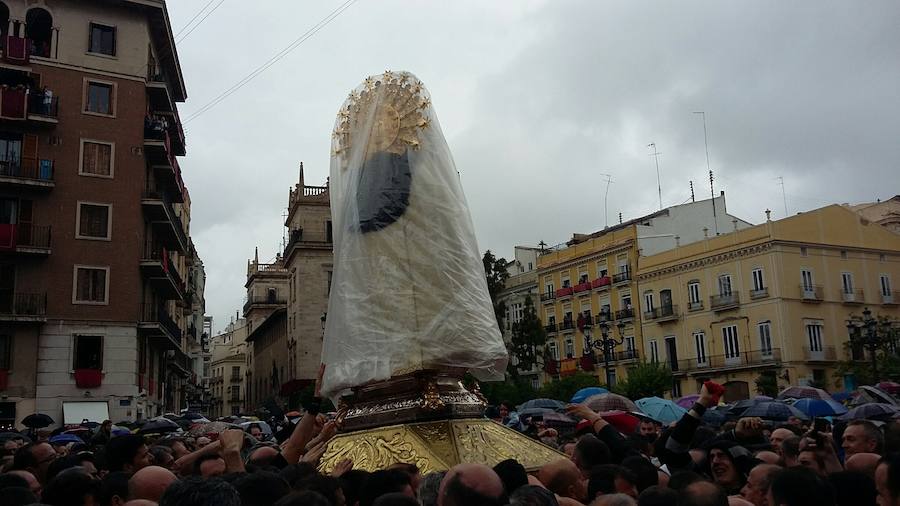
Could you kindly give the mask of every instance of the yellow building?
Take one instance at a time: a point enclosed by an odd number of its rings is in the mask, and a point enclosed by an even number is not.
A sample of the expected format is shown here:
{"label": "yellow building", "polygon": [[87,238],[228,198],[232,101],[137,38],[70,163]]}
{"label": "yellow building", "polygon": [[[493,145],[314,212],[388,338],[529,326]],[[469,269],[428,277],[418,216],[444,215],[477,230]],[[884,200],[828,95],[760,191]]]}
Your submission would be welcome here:
{"label": "yellow building", "polygon": [[893,287],[900,279],[900,236],[839,205],[831,206],[723,235],[706,239],[639,259],[634,299],[641,299],[644,352],[649,359],[667,363],[674,373],[673,397],[696,392],[700,383],[708,378],[725,384],[727,400],[744,398],[757,392],[756,381],[762,374],[777,378],[778,387],[814,383],[832,390],[843,388],[845,379],[834,377],[835,362],[847,359],[847,319],[869,307],[874,315],[898,320],[900,295]]}

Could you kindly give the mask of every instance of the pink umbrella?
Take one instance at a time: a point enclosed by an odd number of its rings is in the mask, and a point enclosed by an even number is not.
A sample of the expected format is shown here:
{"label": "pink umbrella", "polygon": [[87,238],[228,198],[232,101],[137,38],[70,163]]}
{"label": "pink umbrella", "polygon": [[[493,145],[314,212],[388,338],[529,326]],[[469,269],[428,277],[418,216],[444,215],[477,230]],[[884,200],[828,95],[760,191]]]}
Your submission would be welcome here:
{"label": "pink umbrella", "polygon": [[635,411],[639,411],[635,403],[626,397],[612,393],[606,393],[591,396],[582,402],[596,412],[605,411],[618,410],[628,412]]}
{"label": "pink umbrella", "polygon": [[682,397],[675,401],[676,404],[686,409],[691,409],[694,403],[696,403],[700,396],[699,394],[693,394],[687,395]]}
{"label": "pink umbrella", "polygon": [[896,395],[896,394],[900,393],[900,384],[892,381],[884,381],[877,384],[876,387],[890,394]]}

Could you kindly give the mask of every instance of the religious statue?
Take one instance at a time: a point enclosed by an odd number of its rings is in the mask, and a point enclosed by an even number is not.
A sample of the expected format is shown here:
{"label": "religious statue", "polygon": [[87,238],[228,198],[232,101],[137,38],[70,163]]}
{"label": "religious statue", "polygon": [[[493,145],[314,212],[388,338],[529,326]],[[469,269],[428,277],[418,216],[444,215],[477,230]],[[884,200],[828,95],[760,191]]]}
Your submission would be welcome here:
{"label": "religious statue", "polygon": [[348,388],[428,369],[466,369],[481,380],[503,378],[508,356],[496,321],[471,220],[456,168],[425,89],[417,78],[408,72],[388,72],[368,78],[354,90],[341,108],[334,128],[330,184],[334,240],[334,267],[324,339],[322,394],[335,398]]}

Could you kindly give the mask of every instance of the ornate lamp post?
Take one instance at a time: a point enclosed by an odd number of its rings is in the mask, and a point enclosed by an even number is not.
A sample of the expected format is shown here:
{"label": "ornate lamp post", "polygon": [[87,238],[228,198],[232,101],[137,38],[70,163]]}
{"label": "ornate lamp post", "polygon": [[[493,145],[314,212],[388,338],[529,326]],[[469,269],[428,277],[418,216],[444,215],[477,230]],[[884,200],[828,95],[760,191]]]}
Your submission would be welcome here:
{"label": "ornate lamp post", "polygon": [[855,344],[860,344],[869,349],[871,357],[874,382],[878,381],[877,358],[877,351],[880,340],[878,329],[878,323],[877,319],[873,318],[870,310],[867,306],[862,313],[862,318],[857,317],[853,317],[847,321],[847,326],[849,338],[852,346]]}
{"label": "ornate lamp post", "polygon": [[607,322],[603,321],[598,325],[602,337],[598,340],[593,340],[590,335],[585,335],[585,344],[587,349],[594,349],[602,351],[604,358],[604,363],[607,388],[611,388],[611,377],[610,356],[615,347],[624,343],[625,339],[623,335],[625,326],[623,322],[619,321],[616,326],[618,331],[619,339],[610,336],[610,328]]}

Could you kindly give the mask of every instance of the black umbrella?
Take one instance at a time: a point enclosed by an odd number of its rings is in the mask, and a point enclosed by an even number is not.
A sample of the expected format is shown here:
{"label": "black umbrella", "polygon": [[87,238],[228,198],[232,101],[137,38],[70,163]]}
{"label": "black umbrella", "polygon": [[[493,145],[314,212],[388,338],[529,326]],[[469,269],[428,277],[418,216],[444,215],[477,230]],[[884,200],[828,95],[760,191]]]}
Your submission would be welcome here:
{"label": "black umbrella", "polygon": [[181,416],[183,417],[182,418],[189,420],[193,420],[202,419],[206,418],[200,413],[192,412],[188,412]]}
{"label": "black umbrella", "polygon": [[53,419],[49,416],[45,414],[39,413],[35,413],[25,417],[22,422],[23,425],[30,428],[44,428],[49,426],[54,423]]}
{"label": "black umbrella", "polygon": [[139,429],[139,434],[145,434],[160,433],[173,432],[179,430],[180,428],[178,424],[166,418],[161,417],[150,420]]}

